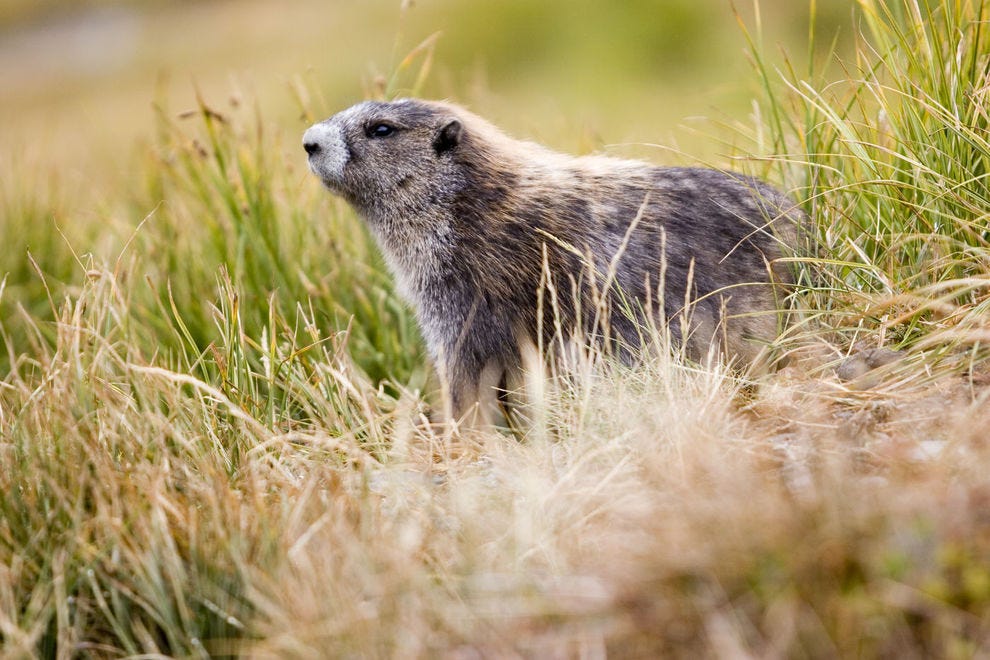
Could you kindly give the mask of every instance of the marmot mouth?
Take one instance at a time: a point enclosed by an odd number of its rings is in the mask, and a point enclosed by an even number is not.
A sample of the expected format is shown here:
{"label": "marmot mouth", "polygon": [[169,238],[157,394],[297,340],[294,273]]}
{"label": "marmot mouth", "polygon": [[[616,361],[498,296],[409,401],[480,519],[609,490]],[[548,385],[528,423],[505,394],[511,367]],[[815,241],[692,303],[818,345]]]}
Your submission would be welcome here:
{"label": "marmot mouth", "polygon": [[325,161],[320,153],[314,153],[308,157],[308,166],[312,174],[316,176],[323,184],[330,191],[337,194],[343,194],[344,186],[342,179],[343,172],[337,172],[326,167]]}
{"label": "marmot mouth", "polygon": [[331,192],[338,195],[343,196],[345,192],[343,184],[338,180],[327,177],[318,171],[311,164],[311,168],[316,175],[327,189]]}

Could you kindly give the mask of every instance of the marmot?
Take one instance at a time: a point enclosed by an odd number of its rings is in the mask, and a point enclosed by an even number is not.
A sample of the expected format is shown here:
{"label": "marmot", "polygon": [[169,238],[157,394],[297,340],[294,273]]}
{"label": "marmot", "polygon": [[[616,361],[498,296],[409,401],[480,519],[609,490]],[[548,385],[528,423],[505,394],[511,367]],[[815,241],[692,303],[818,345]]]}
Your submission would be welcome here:
{"label": "marmot", "polygon": [[361,102],[306,130],[303,141],[311,169],[331,191],[345,198],[361,215],[377,239],[401,294],[414,306],[426,342],[448,391],[447,412],[454,420],[470,415],[476,424],[489,422],[496,407],[496,387],[519,372],[524,345],[547,348],[578,337],[611,347],[625,361],[633,360],[649,321],[669,322],[672,335],[697,359],[713,348],[741,365],[752,364],[777,334],[781,303],[774,285],[788,279],[779,261],[799,213],[784,195],[757,179],[710,169],[666,167],[602,156],[571,156],[509,137],[487,121],[452,103],[405,99],[392,102]]}

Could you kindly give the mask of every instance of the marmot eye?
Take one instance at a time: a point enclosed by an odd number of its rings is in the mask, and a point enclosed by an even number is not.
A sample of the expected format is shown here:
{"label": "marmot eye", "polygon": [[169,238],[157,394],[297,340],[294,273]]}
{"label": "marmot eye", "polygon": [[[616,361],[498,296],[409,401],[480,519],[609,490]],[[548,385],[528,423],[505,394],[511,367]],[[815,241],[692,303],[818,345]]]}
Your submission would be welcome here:
{"label": "marmot eye", "polygon": [[394,133],[395,129],[393,126],[385,123],[377,123],[370,126],[367,132],[370,137],[386,137]]}

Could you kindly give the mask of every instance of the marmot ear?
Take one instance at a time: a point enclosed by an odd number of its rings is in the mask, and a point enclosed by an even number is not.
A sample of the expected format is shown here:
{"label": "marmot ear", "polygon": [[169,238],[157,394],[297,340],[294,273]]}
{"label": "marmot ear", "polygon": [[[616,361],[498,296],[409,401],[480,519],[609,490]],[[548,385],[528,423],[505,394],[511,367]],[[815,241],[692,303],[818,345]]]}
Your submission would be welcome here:
{"label": "marmot ear", "polygon": [[454,119],[445,124],[437,133],[433,141],[433,146],[437,155],[454,148],[460,143],[462,132],[462,125],[460,121]]}

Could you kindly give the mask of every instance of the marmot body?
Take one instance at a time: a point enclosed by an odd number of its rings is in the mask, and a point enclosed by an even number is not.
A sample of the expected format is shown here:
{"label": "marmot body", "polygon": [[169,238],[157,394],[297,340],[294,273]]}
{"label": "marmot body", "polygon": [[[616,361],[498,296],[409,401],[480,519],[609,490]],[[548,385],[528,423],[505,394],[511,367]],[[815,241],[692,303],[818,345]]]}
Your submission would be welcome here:
{"label": "marmot body", "polygon": [[692,356],[701,357],[712,347],[743,364],[752,363],[777,333],[779,301],[772,285],[782,280],[780,236],[791,235],[797,211],[783,195],[759,180],[709,169],[655,167],[643,162],[597,156],[573,157],[509,137],[484,120],[453,104],[412,100],[360,103],[310,128],[303,137],[311,169],[331,191],[345,198],[364,218],[377,239],[402,294],[414,305],[427,344],[449,389],[449,413],[459,419],[480,402],[481,421],[487,419],[496,397],[494,387],[520,369],[520,346],[553,346],[560,335],[602,338],[606,333],[622,356],[632,356],[641,343],[646,320],[671,322],[671,330]]}

